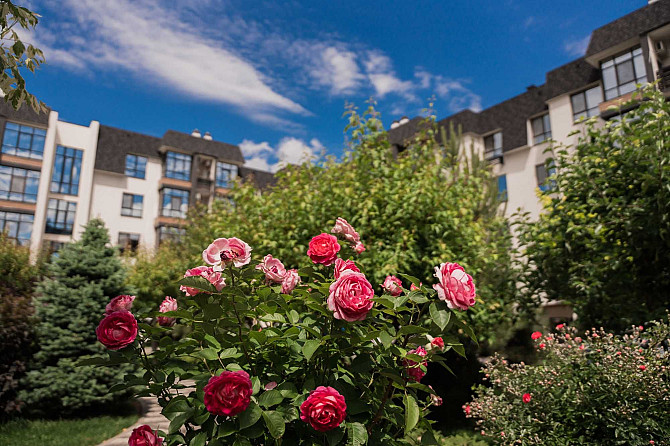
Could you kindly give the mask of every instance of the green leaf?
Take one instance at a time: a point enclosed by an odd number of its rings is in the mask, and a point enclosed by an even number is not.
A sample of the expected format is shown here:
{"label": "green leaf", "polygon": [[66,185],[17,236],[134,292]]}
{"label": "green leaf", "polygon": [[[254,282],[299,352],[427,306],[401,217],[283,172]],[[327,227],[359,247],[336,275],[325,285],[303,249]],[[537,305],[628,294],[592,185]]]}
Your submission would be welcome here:
{"label": "green leaf", "polygon": [[206,279],[200,276],[191,276],[180,279],[177,284],[207,292],[214,293],[218,292],[214,286]]}
{"label": "green leaf", "polygon": [[207,433],[203,431],[201,431],[190,441],[189,445],[192,446],[205,446],[205,443],[207,439]]}
{"label": "green leaf", "polygon": [[423,333],[427,333],[430,331],[429,330],[423,327],[408,325],[401,327],[399,331],[398,330],[398,335],[413,334]]}
{"label": "green leaf", "polygon": [[320,341],[318,340],[307,340],[303,346],[302,348],[302,352],[307,362],[309,362],[311,358],[320,345]]}
{"label": "green leaf", "polygon": [[399,273],[397,275],[413,284],[418,287],[420,286],[420,283],[421,281],[415,277],[410,275]]}
{"label": "green leaf", "polygon": [[391,345],[393,341],[393,337],[386,331],[382,331],[379,335],[379,338],[385,348],[388,349],[390,345]]}
{"label": "green leaf", "polygon": [[431,303],[429,307],[429,311],[433,322],[442,330],[446,328],[449,322],[451,316],[451,312],[444,309],[439,309],[435,303]]}
{"label": "green leaf", "polygon": [[364,425],[360,423],[347,423],[347,446],[358,446],[367,444],[368,436],[367,431]]}
{"label": "green leaf", "polygon": [[177,432],[194,413],[195,409],[190,407],[187,411],[180,413],[173,418],[169,425],[168,432],[169,434],[173,434]]}
{"label": "green leaf", "polygon": [[338,444],[342,439],[344,435],[345,431],[342,427],[338,427],[338,428],[327,431],[325,435],[329,446],[334,446]]}
{"label": "green leaf", "polygon": [[240,429],[244,429],[253,425],[259,420],[262,415],[262,410],[255,402],[251,402],[245,411],[239,414],[238,417],[240,424]]}
{"label": "green leaf", "polygon": [[192,355],[198,357],[203,358],[207,360],[217,360],[218,358],[218,353],[216,349],[211,348],[207,348],[202,350],[194,352]]}
{"label": "green leaf", "polygon": [[220,318],[223,314],[223,309],[220,304],[216,303],[211,303],[204,306],[203,310],[205,319],[211,320],[212,319],[216,319]]}
{"label": "green leaf", "polygon": [[415,398],[410,394],[406,393],[404,397],[405,415],[405,434],[409,433],[417,424],[419,419],[420,413],[419,407],[417,402]]}
{"label": "green leaf", "polygon": [[266,408],[279,404],[283,399],[281,392],[275,389],[274,389],[263,392],[258,399],[259,405]]}
{"label": "green leaf", "polygon": [[266,425],[269,431],[271,436],[276,439],[282,437],[285,431],[285,423],[283,418],[279,412],[273,411],[264,411],[263,416]]}

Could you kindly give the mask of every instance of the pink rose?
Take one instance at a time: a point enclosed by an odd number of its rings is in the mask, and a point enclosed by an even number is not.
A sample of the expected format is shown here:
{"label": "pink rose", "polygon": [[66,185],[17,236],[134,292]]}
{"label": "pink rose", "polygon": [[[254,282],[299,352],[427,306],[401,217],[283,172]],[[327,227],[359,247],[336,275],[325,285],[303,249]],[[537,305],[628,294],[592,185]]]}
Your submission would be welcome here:
{"label": "pink rose", "polygon": [[[177,300],[167,295],[164,300],[161,304],[159,308],[159,312],[163,313],[171,311],[175,311],[178,309],[178,305]],[[171,326],[175,324],[176,319],[171,317],[162,317],[160,315],[157,319],[160,326]]]}
{"label": "pink rose", "polygon": [[267,284],[268,283],[282,283],[283,279],[286,274],[286,270],[283,264],[280,260],[274,258],[268,254],[264,258],[262,263],[258,264],[255,268],[264,272],[265,274]]}
{"label": "pink rose", "polygon": [[341,319],[349,322],[363,320],[373,305],[374,290],[364,274],[345,269],[341,274],[337,280],[329,286],[329,296],[327,300],[329,309],[333,311],[335,319]]}
{"label": "pink rose", "polygon": [[564,328],[564,324],[559,324],[557,325],[556,326],[556,330],[560,330],[560,329]]}
{"label": "pink rose", "polygon": [[423,284],[420,282],[419,287],[418,287],[412,283],[410,286],[410,291],[416,291],[420,290],[420,286]]}
{"label": "pink rose", "polygon": [[338,257],[335,261],[334,272],[334,278],[337,279],[339,278],[343,271],[348,270],[356,272],[360,272],[360,270],[355,264],[352,260],[343,260]]}
{"label": "pink rose", "polygon": [[338,235],[342,235],[344,239],[353,244],[357,244],[360,240],[360,236],[354,229],[345,219],[338,217],[335,225],[331,231],[331,233]]}
{"label": "pink rose", "polygon": [[527,393],[525,393],[524,395],[523,393],[522,399],[523,403],[528,404],[531,400],[531,394]]}
{"label": "pink rose", "polygon": [[96,336],[101,343],[109,349],[114,350],[118,350],[134,342],[138,332],[137,322],[134,316],[128,311],[117,311],[105,316],[101,321],[96,330]]}
{"label": "pink rose", "polygon": [[130,311],[132,307],[135,296],[127,295],[119,295],[121,296],[114,297],[107,305],[105,310],[106,314],[110,314],[116,311]]}
{"label": "pink rose", "polygon": [[366,250],[365,246],[364,246],[360,241],[355,244],[354,249],[357,254],[360,254]]}
{"label": "pink rose", "polygon": [[396,297],[402,294],[402,281],[396,277],[392,275],[388,275],[384,281],[381,285],[384,290],[393,296]]}
{"label": "pink rose", "polygon": [[224,371],[218,376],[211,377],[204,389],[204,403],[207,410],[215,415],[230,416],[234,416],[246,410],[250,402],[250,398],[252,393],[252,383],[247,372],[241,370],[239,371]]}
{"label": "pink rose", "polygon": [[128,441],[128,446],[159,446],[163,444],[163,439],[158,436],[156,432],[152,430],[150,426],[146,425],[142,425],[134,429]]}
{"label": "pink rose", "polygon": [[[187,270],[184,275],[184,278],[196,276],[201,276],[210,282],[219,292],[225,285],[225,280],[220,271],[214,271],[213,267],[204,266],[200,266]],[[180,286],[180,291],[184,291],[187,296],[194,296],[203,291],[195,288],[183,286]]]}
{"label": "pink rose", "polygon": [[438,349],[443,350],[445,345],[444,342],[443,338],[439,337],[435,337],[437,338],[432,339],[430,343],[430,346],[440,348]]}
{"label": "pink rose", "polygon": [[233,263],[235,267],[241,267],[250,263],[251,253],[251,249],[249,245],[238,238],[233,237],[231,238],[220,238],[213,241],[203,252],[203,259],[208,265],[213,265],[215,271],[221,271],[228,263]]}
{"label": "pink rose", "polygon": [[337,257],[337,254],[340,250],[340,246],[337,240],[337,238],[329,234],[323,233],[312,238],[309,244],[309,248],[307,254],[315,264],[323,264],[327,266],[331,265]]}
{"label": "pink rose", "polygon": [[475,297],[476,293],[474,284],[471,276],[466,273],[462,266],[456,263],[442,263],[439,267],[435,267],[435,276],[439,283],[432,286],[437,292],[440,299],[446,302],[449,308],[454,309],[466,310],[475,304]]}
{"label": "pink rose", "polygon": [[542,337],[542,333],[538,331],[536,331],[531,334],[531,339],[534,340],[540,339]]}
{"label": "pink rose", "polygon": [[278,384],[277,383],[276,381],[272,381],[270,382],[264,386],[264,389],[267,390],[272,390],[276,388]]}
{"label": "pink rose", "polygon": [[436,406],[440,406],[443,404],[443,400],[440,396],[432,394],[430,396],[432,404]]}
{"label": "pink rose", "polygon": [[300,277],[296,269],[292,269],[287,271],[282,282],[282,286],[281,291],[284,294],[290,294],[294,289],[301,281]]}
{"label": "pink rose", "polygon": [[320,386],[311,392],[307,399],[300,405],[300,416],[301,420],[310,424],[317,432],[325,432],[336,428],[343,422],[346,417],[346,403],[344,398],[335,388]]}
{"label": "pink rose", "polygon": [[[424,377],[426,373],[421,367],[426,367],[428,362],[424,361],[420,363],[410,359],[404,359],[403,363],[409,376],[411,380],[418,382]],[[427,356],[427,351],[422,347],[420,346],[415,349],[409,351],[408,354],[414,354],[423,357]]]}
{"label": "pink rose", "polygon": [[471,414],[471,406],[469,405],[465,405],[464,407],[464,411],[467,417],[468,416]]}

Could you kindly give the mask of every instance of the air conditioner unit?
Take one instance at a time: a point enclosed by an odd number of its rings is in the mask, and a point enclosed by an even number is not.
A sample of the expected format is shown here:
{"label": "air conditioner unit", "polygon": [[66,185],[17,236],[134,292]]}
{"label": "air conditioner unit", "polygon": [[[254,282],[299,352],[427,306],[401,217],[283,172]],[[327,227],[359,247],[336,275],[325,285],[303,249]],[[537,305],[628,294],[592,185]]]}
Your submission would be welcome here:
{"label": "air conditioner unit", "polygon": [[654,42],[654,47],[656,55],[661,56],[665,56],[666,52],[667,54],[667,49],[665,44],[663,40],[659,40]]}

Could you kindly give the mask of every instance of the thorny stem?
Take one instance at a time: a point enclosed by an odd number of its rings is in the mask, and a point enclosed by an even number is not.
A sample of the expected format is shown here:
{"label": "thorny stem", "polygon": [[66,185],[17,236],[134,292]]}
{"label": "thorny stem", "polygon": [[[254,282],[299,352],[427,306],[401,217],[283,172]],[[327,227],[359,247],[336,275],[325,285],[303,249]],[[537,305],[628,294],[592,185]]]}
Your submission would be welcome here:
{"label": "thorny stem", "polygon": [[[256,370],[251,360],[247,349],[242,336],[242,321],[236,307],[235,300],[235,296],[233,293],[232,298],[232,303],[233,309],[238,321],[238,337],[246,358],[247,362],[251,368],[253,375],[257,376]],[[231,269],[231,285],[234,289],[235,283],[235,275]]]}

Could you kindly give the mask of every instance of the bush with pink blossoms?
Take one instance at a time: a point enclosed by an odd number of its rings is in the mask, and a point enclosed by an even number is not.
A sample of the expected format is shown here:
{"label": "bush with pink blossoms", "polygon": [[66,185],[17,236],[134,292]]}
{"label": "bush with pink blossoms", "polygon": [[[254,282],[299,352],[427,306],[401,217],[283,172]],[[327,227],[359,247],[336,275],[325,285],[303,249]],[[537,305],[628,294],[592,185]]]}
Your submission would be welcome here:
{"label": "bush with pink blossoms", "polygon": [[[352,231],[335,236],[323,232],[310,247],[312,266],[296,270],[286,268],[280,259],[245,244],[242,240],[217,239],[210,247],[204,246],[204,261],[222,274],[213,282],[210,274],[189,274],[179,281],[185,292],[145,315],[119,311],[104,317],[98,330],[102,344],[110,346],[109,360],[93,361],[116,364],[130,362],[142,367],[142,374],[125,376],[125,383],[115,387],[140,389],[138,396],[157,395],[163,413],[170,421],[169,426],[148,426],[147,433],[156,428],[165,445],[269,445],[406,444],[407,436],[422,430],[422,444],[436,444],[427,416],[432,407],[443,402],[431,387],[421,384],[429,363],[444,363],[443,353],[452,350],[464,353],[455,333],[463,333],[475,339],[473,331],[464,320],[464,311],[453,309],[429,286],[421,286],[418,279],[400,274],[405,284],[414,284],[416,289],[399,288],[400,292],[376,294],[365,270],[356,262],[356,245],[361,239],[348,240]],[[178,328],[183,337],[170,336]],[[454,282],[454,294],[461,285]],[[347,253],[355,258],[340,257]]]}
{"label": "bush with pink blossoms", "polygon": [[534,333],[532,338],[541,360],[537,365],[512,364],[496,356],[484,369],[486,384],[478,387],[474,401],[463,407],[467,417],[475,419],[481,432],[498,444],[546,445],[609,444],[613,445],[667,445],[670,438],[670,356],[668,348],[670,328],[666,321],[649,323],[647,327],[634,327],[625,335],[619,337],[600,329],[592,329],[579,336],[575,328],[559,324],[553,334]]}

